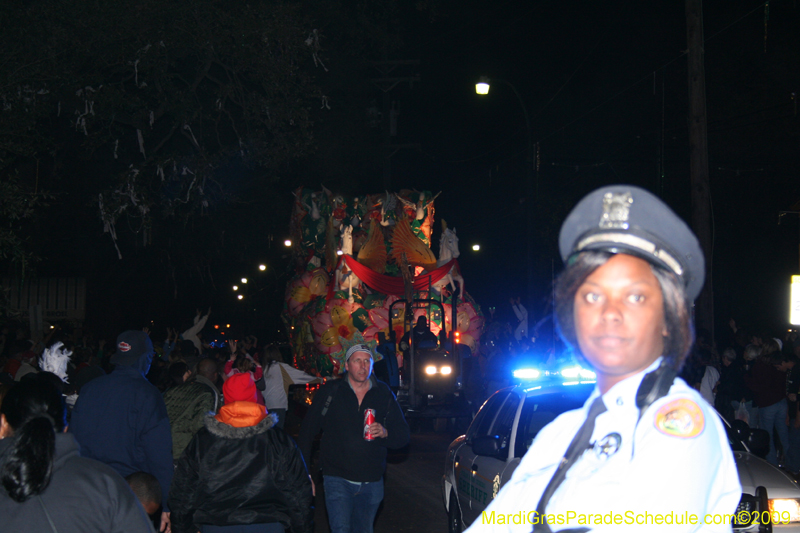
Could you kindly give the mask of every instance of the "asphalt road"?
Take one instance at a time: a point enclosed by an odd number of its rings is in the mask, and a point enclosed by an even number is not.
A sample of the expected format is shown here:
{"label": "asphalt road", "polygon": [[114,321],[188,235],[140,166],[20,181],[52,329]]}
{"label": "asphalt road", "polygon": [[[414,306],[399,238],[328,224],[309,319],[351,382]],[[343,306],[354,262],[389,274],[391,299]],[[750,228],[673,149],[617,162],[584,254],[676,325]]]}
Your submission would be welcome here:
{"label": "asphalt road", "polygon": [[[410,444],[406,449],[394,452],[390,451],[385,479],[385,498],[376,518],[375,533],[417,532],[422,533],[447,533],[447,518],[444,508],[441,485],[444,468],[445,453],[453,436],[448,432],[436,432],[430,424],[416,432],[412,434]],[[324,489],[320,480],[317,484],[315,527],[315,533],[330,533],[325,509]]]}

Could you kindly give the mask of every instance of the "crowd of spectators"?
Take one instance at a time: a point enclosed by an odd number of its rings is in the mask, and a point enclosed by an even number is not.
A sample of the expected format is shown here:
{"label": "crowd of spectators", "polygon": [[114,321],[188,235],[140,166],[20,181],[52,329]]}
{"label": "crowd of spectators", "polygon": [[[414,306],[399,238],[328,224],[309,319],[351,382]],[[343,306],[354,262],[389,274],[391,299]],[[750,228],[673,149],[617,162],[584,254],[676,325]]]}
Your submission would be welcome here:
{"label": "crowd of spectators", "polygon": [[[193,325],[182,333],[168,327],[163,338],[153,342],[147,328],[122,332],[114,344],[55,325],[32,340],[25,325],[9,325],[0,331],[0,443],[0,466],[7,491],[0,491],[0,507],[22,520],[35,511],[42,531],[123,531],[225,532],[240,531],[274,532],[286,530],[311,532],[313,511],[311,482],[299,448],[283,429],[288,403],[288,385],[319,380],[285,362],[277,345],[260,346],[255,335],[217,345],[204,341],[202,332],[211,310],[203,316],[198,312]],[[63,376],[48,372],[50,346],[60,346],[59,354],[65,354]],[[88,481],[67,496],[70,476]],[[107,495],[92,492],[98,485],[108,487]],[[81,498],[95,507],[77,505]],[[78,518],[67,517],[71,506]],[[257,451],[267,445],[270,455]],[[233,464],[242,471],[233,476]],[[51,515],[39,512],[44,505]]]}
{"label": "crowd of spectators", "polygon": [[[10,480],[0,507],[26,510],[45,505],[52,515],[43,517],[43,531],[47,530],[54,515],[65,521],[62,499],[52,496],[66,477],[75,475],[90,487],[101,479],[115,499],[114,508],[105,513],[113,523],[85,522],[83,529],[114,531],[116,519],[139,524],[139,513],[150,521],[130,530],[196,531],[198,511],[207,523],[201,531],[224,531],[232,523],[260,520],[258,531],[311,530],[311,484],[299,449],[283,432],[287,411],[289,386],[320,380],[287,363],[276,344],[261,346],[254,335],[219,345],[203,341],[202,330],[210,311],[203,316],[199,311],[190,327],[182,333],[170,328],[153,346],[148,329],[124,332],[113,344],[55,326],[32,340],[26,328],[7,325],[0,332],[0,438],[17,435],[13,445],[0,446],[2,475]],[[770,447],[766,460],[800,476],[800,341],[796,330],[773,332],[751,331],[731,320],[729,336],[718,336],[716,344],[708,331],[696,331],[696,343],[679,376],[692,386],[730,423],[740,420],[770,433]],[[563,362],[553,343],[536,342],[541,323],[532,325],[530,338],[517,335],[520,326],[498,320],[490,307],[480,353],[471,354],[464,385],[476,409],[494,391],[513,383],[511,369],[522,362],[553,366]],[[197,510],[187,494],[208,500],[230,480],[212,465],[241,464],[246,457],[237,483],[250,483],[273,496],[224,502]],[[72,353],[62,377],[43,370],[42,357],[59,345]],[[280,459],[280,473],[274,465],[242,452],[255,444],[269,446]],[[116,443],[112,456],[93,449],[105,438]],[[69,497],[86,497],[99,506],[110,503],[88,489],[86,496],[77,491]],[[21,437],[45,446],[27,454],[18,445]],[[125,477],[141,505],[133,506],[127,492],[120,497]],[[119,413],[138,410],[143,419],[114,419]],[[126,445],[118,433],[137,426]],[[57,403],[48,387],[55,387],[65,402]],[[245,510],[240,514],[226,512],[229,505]],[[170,504],[180,507],[171,520]],[[34,473],[26,478],[13,470]],[[118,403],[116,416],[107,414]]]}

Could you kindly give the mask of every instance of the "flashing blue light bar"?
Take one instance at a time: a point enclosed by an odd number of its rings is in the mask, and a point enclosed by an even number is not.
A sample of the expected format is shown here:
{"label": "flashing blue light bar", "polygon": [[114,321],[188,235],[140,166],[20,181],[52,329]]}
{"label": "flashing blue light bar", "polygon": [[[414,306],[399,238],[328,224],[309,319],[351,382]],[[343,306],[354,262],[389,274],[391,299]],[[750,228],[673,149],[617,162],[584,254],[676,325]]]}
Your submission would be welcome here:
{"label": "flashing blue light bar", "polygon": [[535,379],[540,377],[541,373],[539,370],[530,368],[524,368],[518,369],[513,371],[513,376],[518,379]]}
{"label": "flashing blue light bar", "polygon": [[584,369],[579,366],[563,368],[560,373],[562,377],[567,378],[593,379],[597,378],[596,377],[596,373],[590,370]]}
{"label": "flashing blue light bar", "polygon": [[583,385],[596,383],[597,382],[593,380],[583,381],[573,380],[575,381],[565,381],[561,384],[565,386],[579,385]]}

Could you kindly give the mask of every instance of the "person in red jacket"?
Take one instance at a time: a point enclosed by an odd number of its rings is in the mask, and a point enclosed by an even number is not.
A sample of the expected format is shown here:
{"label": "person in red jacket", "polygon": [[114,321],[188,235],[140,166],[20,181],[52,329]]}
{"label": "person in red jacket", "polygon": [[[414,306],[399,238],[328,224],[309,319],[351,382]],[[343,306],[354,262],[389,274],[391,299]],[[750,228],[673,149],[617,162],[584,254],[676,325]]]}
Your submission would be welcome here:
{"label": "person in red jacket", "polygon": [[767,430],[770,435],[770,451],[766,457],[767,461],[777,466],[778,462],[777,449],[773,433],[773,427],[777,434],[785,454],[789,444],[788,429],[786,425],[787,411],[786,382],[786,368],[779,348],[776,342],[770,338],[762,348],[762,352],[749,374],[745,374],[745,384],[753,393],[755,405],[759,408],[759,428]]}

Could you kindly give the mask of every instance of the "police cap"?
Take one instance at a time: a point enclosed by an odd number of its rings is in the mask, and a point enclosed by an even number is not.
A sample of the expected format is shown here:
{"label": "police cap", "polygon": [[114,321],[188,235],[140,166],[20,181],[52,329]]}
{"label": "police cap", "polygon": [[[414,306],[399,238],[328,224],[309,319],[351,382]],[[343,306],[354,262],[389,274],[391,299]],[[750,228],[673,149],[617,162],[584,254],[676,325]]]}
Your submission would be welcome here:
{"label": "police cap", "polygon": [[597,189],[586,196],[575,206],[562,225],[559,238],[560,255],[566,264],[574,254],[589,250],[635,255],[676,274],[684,283],[688,300],[693,301],[698,296],[703,286],[705,269],[704,257],[696,236],[682,219],[675,214],[662,200],[646,190],[630,185],[611,185]]}

